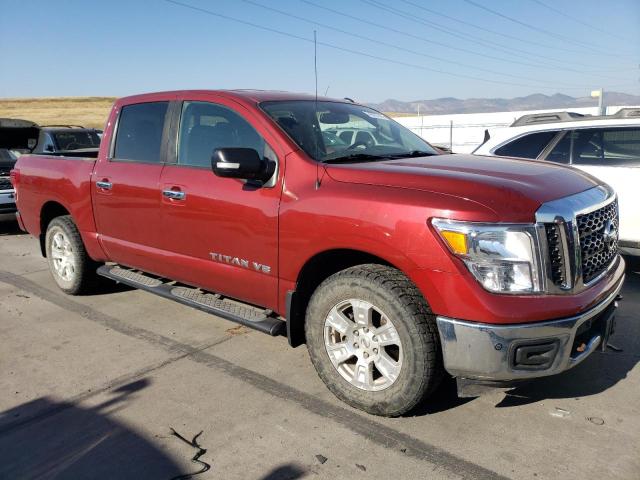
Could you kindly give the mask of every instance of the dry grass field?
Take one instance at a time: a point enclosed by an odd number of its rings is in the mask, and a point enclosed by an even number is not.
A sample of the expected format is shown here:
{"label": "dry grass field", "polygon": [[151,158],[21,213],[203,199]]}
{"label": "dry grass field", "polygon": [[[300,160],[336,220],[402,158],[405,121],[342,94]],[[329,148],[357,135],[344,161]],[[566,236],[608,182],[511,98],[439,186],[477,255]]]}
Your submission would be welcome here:
{"label": "dry grass field", "polygon": [[[0,99],[0,118],[15,118],[33,121],[41,125],[78,125],[103,129],[112,104],[116,98],[113,97],[56,97],[52,98],[30,98]],[[386,112],[391,117],[410,116],[413,114]]]}
{"label": "dry grass field", "polygon": [[114,98],[110,97],[61,97],[59,98],[35,98],[13,99],[0,99],[0,118],[16,118],[33,121],[41,125],[79,125],[103,129]]}

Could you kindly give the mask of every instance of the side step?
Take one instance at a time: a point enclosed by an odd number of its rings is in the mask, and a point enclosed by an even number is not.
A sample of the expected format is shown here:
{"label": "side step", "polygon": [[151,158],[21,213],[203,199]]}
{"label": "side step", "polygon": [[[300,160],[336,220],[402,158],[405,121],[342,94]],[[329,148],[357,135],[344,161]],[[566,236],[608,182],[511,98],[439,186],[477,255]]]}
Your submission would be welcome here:
{"label": "side step", "polygon": [[217,294],[204,292],[199,289],[175,284],[174,282],[154,277],[135,270],[123,268],[117,265],[103,265],[96,270],[98,274],[109,279],[149,292],[208,313],[222,317],[226,319],[273,336],[278,336],[285,332],[286,322],[274,317],[271,311],[252,306]]}

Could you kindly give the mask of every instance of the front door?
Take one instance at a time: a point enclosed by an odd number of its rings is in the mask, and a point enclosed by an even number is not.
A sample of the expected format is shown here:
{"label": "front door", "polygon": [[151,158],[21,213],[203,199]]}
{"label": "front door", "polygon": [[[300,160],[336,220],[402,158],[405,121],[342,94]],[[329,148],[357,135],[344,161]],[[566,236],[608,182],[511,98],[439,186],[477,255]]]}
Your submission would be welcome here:
{"label": "front door", "polygon": [[165,165],[160,180],[164,195],[162,200],[163,230],[169,234],[162,237],[163,249],[172,253],[168,257],[175,279],[275,310],[277,303],[278,212],[282,187],[278,168],[271,182],[259,188],[242,180],[216,177],[211,170],[211,159],[213,151],[218,148],[236,147],[253,148],[262,156],[278,162],[277,154],[269,145],[264,137],[269,135],[250,113],[229,100],[221,99],[216,103],[195,100],[183,102],[179,122],[176,157],[173,165]]}
{"label": "front door", "polygon": [[163,164],[163,134],[170,102],[152,102],[123,106],[119,114],[112,153],[98,162],[91,183],[94,212],[98,231],[104,248],[111,260],[126,265],[157,273],[160,258],[161,238],[163,234],[161,222],[161,199],[160,176]]}

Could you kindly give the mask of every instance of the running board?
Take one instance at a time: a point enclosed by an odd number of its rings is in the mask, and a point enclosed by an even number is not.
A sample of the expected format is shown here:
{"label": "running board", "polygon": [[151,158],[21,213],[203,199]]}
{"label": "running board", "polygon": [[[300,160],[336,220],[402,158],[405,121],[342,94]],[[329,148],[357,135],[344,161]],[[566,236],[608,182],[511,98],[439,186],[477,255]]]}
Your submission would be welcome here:
{"label": "running board", "polygon": [[240,324],[273,336],[281,335],[285,330],[286,322],[274,317],[271,311],[252,306],[217,294],[204,292],[199,289],[175,284],[175,282],[154,277],[138,271],[121,267],[117,265],[105,265],[97,268],[97,274],[110,279],[157,295]]}

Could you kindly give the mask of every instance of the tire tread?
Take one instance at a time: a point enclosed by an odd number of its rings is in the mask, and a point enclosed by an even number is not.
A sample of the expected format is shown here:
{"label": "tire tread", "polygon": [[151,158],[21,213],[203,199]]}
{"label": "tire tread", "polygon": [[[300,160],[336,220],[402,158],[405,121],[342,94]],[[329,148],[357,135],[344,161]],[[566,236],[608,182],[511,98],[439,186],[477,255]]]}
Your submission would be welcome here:
{"label": "tire tread", "polygon": [[[415,357],[421,360],[422,367],[427,374],[410,380],[420,383],[411,391],[419,393],[410,397],[388,398],[378,404],[366,400],[370,392],[351,392],[356,398],[346,394],[324,375],[317,371],[331,391],[342,400],[351,405],[376,415],[393,416],[401,415],[413,409],[438,387],[444,375],[439,339],[434,315],[420,291],[401,271],[388,266],[377,264],[362,264],[338,272],[323,281],[312,296],[311,305],[316,294],[321,295],[324,290],[336,282],[342,280],[364,281],[380,287],[396,298],[411,315],[410,329],[412,335],[416,335],[420,340],[414,350]],[[319,352],[308,344],[311,358],[317,370],[320,363]],[[305,325],[308,339],[310,324],[313,320],[308,318]]]}

